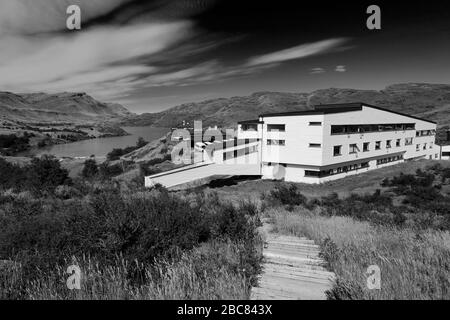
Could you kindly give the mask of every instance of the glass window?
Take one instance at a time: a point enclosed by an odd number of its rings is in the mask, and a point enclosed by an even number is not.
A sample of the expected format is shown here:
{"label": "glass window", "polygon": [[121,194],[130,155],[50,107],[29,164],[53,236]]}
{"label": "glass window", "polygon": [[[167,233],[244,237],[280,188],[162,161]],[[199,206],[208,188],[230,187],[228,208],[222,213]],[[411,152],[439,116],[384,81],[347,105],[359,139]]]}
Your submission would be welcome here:
{"label": "glass window", "polygon": [[349,147],[349,153],[352,154],[357,153],[359,150],[358,146],[356,145],[358,144],[350,144]]}
{"label": "glass window", "polygon": [[241,125],[242,131],[257,131],[257,124],[243,124]]}
{"label": "glass window", "polygon": [[364,144],[363,142],[363,152],[365,152],[369,151],[369,147],[370,143],[369,142],[365,142]]}
{"label": "glass window", "polygon": [[414,144],[413,143],[413,139],[411,136],[410,138],[406,138],[405,140],[405,144],[406,146]]}
{"label": "glass window", "polygon": [[401,139],[397,139],[396,142],[396,147],[400,147],[401,145]]}
{"label": "glass window", "polygon": [[337,146],[334,146],[333,149],[333,154],[334,156],[338,156],[342,155],[341,151],[342,147],[341,145]]}
{"label": "glass window", "polygon": [[386,143],[386,148],[391,148],[391,140],[387,140]]}
{"label": "glass window", "polygon": [[309,122],[309,125],[312,126],[320,126],[323,124],[320,122]]}
{"label": "glass window", "polygon": [[267,127],[267,131],[272,132],[285,132],[285,125],[283,124],[268,124]]}
{"label": "glass window", "polygon": [[376,141],[375,144],[375,150],[380,150],[381,148],[381,141]]}
{"label": "glass window", "polygon": [[310,143],[309,146],[311,148],[321,148],[321,144],[315,143]]}
{"label": "glass window", "polygon": [[285,140],[278,140],[268,139],[267,141],[267,145],[275,145],[284,146],[285,144]]}

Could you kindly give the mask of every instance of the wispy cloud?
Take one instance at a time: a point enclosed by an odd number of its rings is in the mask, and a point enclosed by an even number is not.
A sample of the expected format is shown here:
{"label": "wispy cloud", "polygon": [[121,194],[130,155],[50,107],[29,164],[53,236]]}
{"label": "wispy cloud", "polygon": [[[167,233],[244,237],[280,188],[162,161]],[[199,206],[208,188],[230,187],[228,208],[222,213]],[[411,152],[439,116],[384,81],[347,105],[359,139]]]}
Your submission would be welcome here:
{"label": "wispy cloud", "polygon": [[[205,36],[191,21],[187,12],[194,13],[203,8],[205,1],[192,2],[187,0],[161,0],[156,4],[144,1],[120,0],[0,0],[0,90],[19,92],[43,92],[77,91],[87,92],[102,100],[132,100],[131,96],[148,88],[197,85],[251,76],[291,60],[300,59],[341,49],[348,39],[344,38],[327,39],[253,57],[242,57],[242,61],[230,64],[203,53],[233,39],[218,39],[210,35]],[[66,7],[75,3],[82,7],[82,21],[87,27],[78,32],[65,31]],[[324,69],[315,67],[310,73],[324,73]],[[127,9],[114,14],[114,10],[125,5]],[[105,15],[108,22],[104,23]]]}
{"label": "wispy cloud", "polygon": [[[60,35],[29,39],[9,36],[2,38],[0,54],[0,87],[7,90],[22,91],[53,91],[65,88],[69,90],[77,90],[81,86],[137,76],[154,72],[157,68],[143,64],[136,64],[133,60],[145,55],[152,55],[162,52],[176,43],[187,39],[193,34],[188,21],[168,23],[142,24],[118,28],[114,27],[92,29],[88,31],[76,33],[70,37]],[[93,92],[96,87],[90,87]]]}
{"label": "wispy cloud", "polygon": [[347,71],[346,66],[342,65],[338,65],[337,67],[336,65],[335,71],[338,72],[345,72]]}
{"label": "wispy cloud", "polygon": [[325,53],[338,48],[343,44],[349,40],[346,38],[334,38],[311,43],[304,44],[294,47],[271,53],[251,58],[248,63],[248,65],[252,66],[265,64],[276,63],[297,59],[308,57],[314,55]]}
{"label": "wispy cloud", "polygon": [[313,68],[310,70],[310,74],[321,74],[326,72],[326,70],[320,67],[315,67],[317,68]]}

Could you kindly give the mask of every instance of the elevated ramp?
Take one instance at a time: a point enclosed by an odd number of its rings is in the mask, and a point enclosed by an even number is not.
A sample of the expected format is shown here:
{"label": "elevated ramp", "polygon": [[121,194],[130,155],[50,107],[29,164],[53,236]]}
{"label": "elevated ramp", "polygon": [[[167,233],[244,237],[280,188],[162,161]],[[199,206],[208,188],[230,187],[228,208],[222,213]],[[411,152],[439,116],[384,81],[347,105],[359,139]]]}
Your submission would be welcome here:
{"label": "elevated ramp", "polygon": [[160,184],[168,188],[170,188],[184,184],[215,177],[219,178],[233,176],[251,176],[260,175],[261,173],[259,164],[227,164],[205,163],[199,163],[157,174],[145,177],[145,187],[151,187],[156,184]]}

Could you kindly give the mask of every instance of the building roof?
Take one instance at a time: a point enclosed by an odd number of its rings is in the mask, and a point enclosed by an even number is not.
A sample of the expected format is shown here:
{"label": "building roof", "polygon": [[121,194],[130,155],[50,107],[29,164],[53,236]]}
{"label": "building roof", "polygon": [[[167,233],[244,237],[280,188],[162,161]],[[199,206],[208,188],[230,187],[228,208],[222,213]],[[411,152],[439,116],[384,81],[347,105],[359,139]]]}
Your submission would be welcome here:
{"label": "building roof", "polygon": [[314,106],[314,109],[310,110],[299,111],[279,113],[273,113],[261,114],[260,117],[292,116],[311,115],[319,115],[337,113],[351,112],[356,111],[361,111],[364,106],[387,112],[419,120],[424,121],[431,123],[436,124],[436,122],[429,120],[398,112],[389,109],[383,108],[360,102],[355,103],[331,104],[326,104]]}
{"label": "building roof", "polygon": [[239,121],[238,124],[261,124],[265,123],[263,121],[259,121],[259,119],[255,119],[257,120],[251,120]]}

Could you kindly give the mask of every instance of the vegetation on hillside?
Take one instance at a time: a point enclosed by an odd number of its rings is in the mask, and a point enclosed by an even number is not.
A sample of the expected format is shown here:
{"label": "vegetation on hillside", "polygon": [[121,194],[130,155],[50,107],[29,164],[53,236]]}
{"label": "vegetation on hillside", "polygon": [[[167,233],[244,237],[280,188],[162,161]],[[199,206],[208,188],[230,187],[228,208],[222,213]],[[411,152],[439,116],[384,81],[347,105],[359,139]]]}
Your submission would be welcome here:
{"label": "vegetation on hillside", "polygon": [[26,132],[22,136],[18,136],[13,134],[5,135],[0,135],[0,155],[11,156],[24,151],[28,150],[30,147],[29,142],[32,135]]}
{"label": "vegetation on hillside", "polygon": [[111,161],[118,160],[119,160],[121,156],[125,155],[143,147],[149,143],[146,141],[141,137],[139,137],[137,142],[135,146],[130,146],[123,148],[115,148],[110,152],[107,155],[107,160]]}
{"label": "vegetation on hillside", "polygon": [[[327,294],[329,299],[450,299],[450,215],[448,209],[450,201],[450,168],[437,164],[418,171],[414,174],[401,174],[382,181],[380,188],[371,194],[352,194],[347,197],[341,198],[335,193],[319,198],[306,198],[294,184],[281,184],[262,196],[265,213],[272,218],[276,231],[310,238],[321,244],[323,256],[328,263],[330,269],[336,273],[337,279],[332,289]],[[377,265],[381,268],[382,290],[369,290],[366,285],[367,277],[366,270],[371,265]]]}
{"label": "vegetation on hillside", "polygon": [[[0,280],[0,299],[241,299],[248,298],[250,288],[260,270],[259,237],[255,229],[260,225],[257,207],[248,201],[235,204],[220,200],[215,193],[182,193],[174,194],[159,186],[152,190],[144,189],[141,183],[120,184],[113,180],[100,176],[100,169],[92,159],[86,161],[81,177],[68,181],[67,173],[53,157],[34,158],[30,165],[36,173],[29,175],[31,167],[19,167],[0,159],[0,187],[3,191],[0,195]],[[82,291],[71,291],[66,287],[67,267],[76,264],[82,269]],[[41,189],[38,193],[30,184],[37,185],[37,177],[41,183]],[[11,184],[10,180],[2,178],[8,173],[10,178],[24,183]]]}

